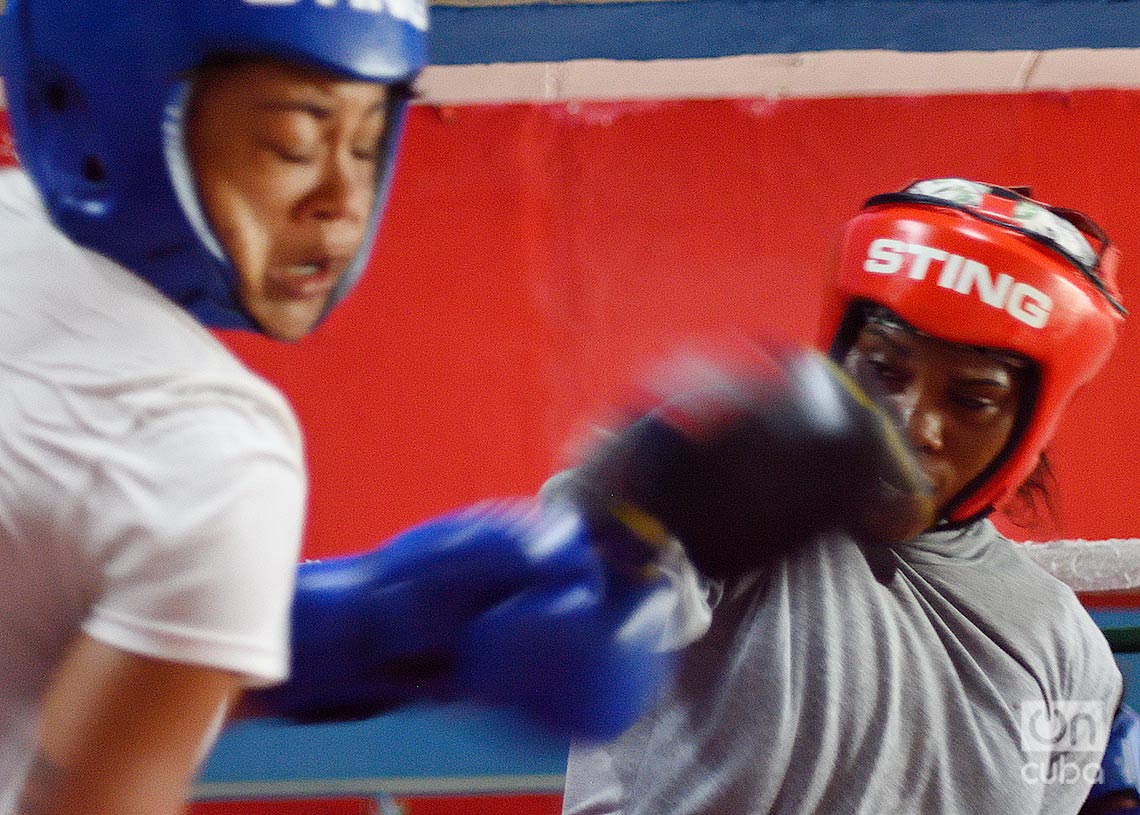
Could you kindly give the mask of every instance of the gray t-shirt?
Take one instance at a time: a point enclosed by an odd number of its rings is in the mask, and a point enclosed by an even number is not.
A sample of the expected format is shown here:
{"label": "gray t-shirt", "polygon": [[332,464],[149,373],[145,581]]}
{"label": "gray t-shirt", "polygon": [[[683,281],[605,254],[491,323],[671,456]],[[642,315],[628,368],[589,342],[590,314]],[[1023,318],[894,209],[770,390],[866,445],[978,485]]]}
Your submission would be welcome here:
{"label": "gray t-shirt", "polygon": [[861,549],[847,538],[819,541],[767,573],[726,586],[707,633],[682,653],[677,678],[658,706],[615,741],[601,746],[573,744],[569,758],[564,809],[568,815],[758,815],[762,813],[968,814],[1077,813],[1096,772],[1122,682],[1108,645],[1071,590],[1041,569],[985,520],[961,529],[932,532],[884,554],[894,573],[877,579]]}

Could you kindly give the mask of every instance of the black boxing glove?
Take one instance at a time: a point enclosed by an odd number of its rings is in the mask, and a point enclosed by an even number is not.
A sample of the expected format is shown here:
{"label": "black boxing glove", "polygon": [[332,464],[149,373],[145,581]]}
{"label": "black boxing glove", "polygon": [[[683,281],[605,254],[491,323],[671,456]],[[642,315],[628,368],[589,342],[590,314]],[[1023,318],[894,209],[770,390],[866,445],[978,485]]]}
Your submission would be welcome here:
{"label": "black boxing glove", "polygon": [[600,443],[562,488],[601,525],[614,517],[651,527],[655,523],[679,539],[696,568],[709,577],[723,578],[758,569],[821,535],[841,529],[866,545],[908,540],[934,522],[929,484],[890,418],[833,362],[816,351],[799,349],[759,355],[755,364],[736,371],[708,359],[689,360],[685,369],[677,366],[654,406]]}

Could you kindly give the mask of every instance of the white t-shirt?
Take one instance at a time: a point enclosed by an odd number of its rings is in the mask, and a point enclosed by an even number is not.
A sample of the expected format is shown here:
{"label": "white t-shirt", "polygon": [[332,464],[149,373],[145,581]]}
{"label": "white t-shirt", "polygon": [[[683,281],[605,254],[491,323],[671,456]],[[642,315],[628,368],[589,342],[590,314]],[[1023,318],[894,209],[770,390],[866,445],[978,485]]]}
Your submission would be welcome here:
{"label": "white t-shirt", "polygon": [[167,660],[211,666],[245,675],[250,685],[278,682],[287,674],[289,611],[303,523],[307,483],[299,425],[282,395],[247,369],[193,318],[144,281],[105,258],[73,244],[50,224],[32,185],[21,172],[0,170],[0,814],[9,810],[30,757],[42,693],[62,650],[79,632],[127,651]]}

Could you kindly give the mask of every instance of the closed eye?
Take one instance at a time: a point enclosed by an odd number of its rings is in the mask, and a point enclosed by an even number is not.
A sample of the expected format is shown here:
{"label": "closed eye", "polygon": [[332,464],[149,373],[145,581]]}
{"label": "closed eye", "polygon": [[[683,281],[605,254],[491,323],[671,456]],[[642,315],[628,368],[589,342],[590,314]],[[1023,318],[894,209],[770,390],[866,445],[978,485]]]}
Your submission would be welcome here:
{"label": "closed eye", "polygon": [[300,145],[287,144],[276,140],[259,140],[259,145],[281,160],[289,164],[302,165],[310,163],[316,159],[316,150]]}
{"label": "closed eye", "polygon": [[373,148],[357,148],[352,150],[352,157],[361,161],[376,163],[380,162],[380,149],[378,146]]}
{"label": "closed eye", "polygon": [[299,151],[293,151],[276,149],[274,151],[278,157],[287,163],[301,165],[311,163],[314,159],[313,155],[304,153]]}

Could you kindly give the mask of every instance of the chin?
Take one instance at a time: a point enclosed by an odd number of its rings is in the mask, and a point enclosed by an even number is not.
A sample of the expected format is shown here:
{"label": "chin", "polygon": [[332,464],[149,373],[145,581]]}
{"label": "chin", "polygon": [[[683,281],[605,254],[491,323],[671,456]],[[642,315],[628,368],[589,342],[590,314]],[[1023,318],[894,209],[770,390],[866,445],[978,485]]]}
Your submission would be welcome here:
{"label": "chin", "polygon": [[251,314],[261,330],[269,337],[284,342],[295,342],[301,340],[315,329],[321,316],[324,312],[324,302],[317,309],[307,304],[302,308],[291,308],[251,309]]}
{"label": "chin", "polygon": [[267,336],[279,342],[292,343],[298,342],[310,333],[312,329],[304,330],[278,330],[264,329]]}

